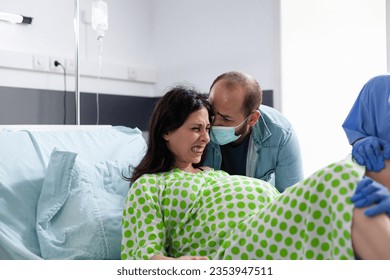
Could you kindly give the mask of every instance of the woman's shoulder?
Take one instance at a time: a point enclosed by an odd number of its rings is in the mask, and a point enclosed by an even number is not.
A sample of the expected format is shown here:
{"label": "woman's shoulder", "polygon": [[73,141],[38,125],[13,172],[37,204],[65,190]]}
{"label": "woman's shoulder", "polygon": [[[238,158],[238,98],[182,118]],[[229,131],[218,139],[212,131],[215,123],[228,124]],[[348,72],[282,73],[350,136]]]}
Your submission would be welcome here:
{"label": "woman's shoulder", "polygon": [[152,185],[156,184],[161,181],[161,179],[169,172],[161,172],[159,173],[146,173],[139,177],[134,183],[134,184],[138,184],[145,185],[145,184]]}
{"label": "woman's shoulder", "polygon": [[137,179],[137,181],[141,181],[146,180],[150,178],[156,178],[159,173],[146,173],[144,174]]}

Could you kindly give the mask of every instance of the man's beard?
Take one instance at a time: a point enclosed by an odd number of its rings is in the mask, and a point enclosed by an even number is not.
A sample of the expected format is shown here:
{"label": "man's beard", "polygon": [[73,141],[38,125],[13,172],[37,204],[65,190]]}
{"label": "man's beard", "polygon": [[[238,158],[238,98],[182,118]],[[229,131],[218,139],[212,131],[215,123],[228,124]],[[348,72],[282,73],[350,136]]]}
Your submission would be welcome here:
{"label": "man's beard", "polygon": [[251,128],[250,126],[248,127],[245,122],[239,130],[237,130],[235,134],[237,135],[241,135],[240,138],[230,144],[233,146],[237,146],[241,144],[243,142],[250,132]]}

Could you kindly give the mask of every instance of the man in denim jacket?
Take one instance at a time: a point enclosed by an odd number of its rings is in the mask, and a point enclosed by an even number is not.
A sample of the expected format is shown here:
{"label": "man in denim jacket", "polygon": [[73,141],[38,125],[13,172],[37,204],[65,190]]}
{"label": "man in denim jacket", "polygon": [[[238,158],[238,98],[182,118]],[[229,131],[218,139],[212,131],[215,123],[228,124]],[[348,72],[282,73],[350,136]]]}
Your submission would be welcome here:
{"label": "man in denim jacket", "polygon": [[302,160],[297,136],[288,120],[278,111],[270,107],[261,104],[262,98],[262,92],[258,83],[254,78],[245,73],[232,71],[222,74],[216,78],[210,88],[209,99],[213,107],[213,125],[210,132],[211,140],[207,149],[207,156],[204,165],[217,169],[222,169],[232,175],[244,175],[257,178],[271,183],[281,192],[303,178]]}

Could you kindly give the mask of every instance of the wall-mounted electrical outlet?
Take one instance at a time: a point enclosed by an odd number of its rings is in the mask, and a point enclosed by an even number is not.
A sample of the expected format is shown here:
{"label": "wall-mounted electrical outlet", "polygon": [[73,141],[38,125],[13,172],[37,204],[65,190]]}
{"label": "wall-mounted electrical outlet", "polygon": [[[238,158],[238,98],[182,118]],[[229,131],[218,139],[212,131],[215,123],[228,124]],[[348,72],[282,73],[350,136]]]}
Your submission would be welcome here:
{"label": "wall-mounted electrical outlet", "polygon": [[44,56],[40,55],[34,55],[33,58],[33,69],[36,70],[47,70],[48,68],[48,58]]}
{"label": "wall-mounted electrical outlet", "polygon": [[55,61],[58,61],[64,68],[65,66],[64,59],[59,57],[50,57],[49,66],[50,71],[55,72],[63,72],[63,68],[59,65],[57,66],[55,65]]}

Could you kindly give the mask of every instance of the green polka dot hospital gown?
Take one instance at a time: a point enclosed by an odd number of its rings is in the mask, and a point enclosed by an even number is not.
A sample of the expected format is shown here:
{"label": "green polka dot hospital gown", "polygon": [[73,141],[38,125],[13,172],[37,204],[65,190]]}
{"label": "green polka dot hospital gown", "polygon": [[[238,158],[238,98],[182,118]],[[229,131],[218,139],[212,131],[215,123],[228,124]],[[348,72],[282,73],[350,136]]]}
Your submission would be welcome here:
{"label": "green polka dot hospital gown", "polygon": [[364,169],[347,159],[323,168],[304,180],[288,188],[281,195],[272,185],[260,180],[242,176],[231,176],[223,171],[207,170],[194,174],[175,169],[168,172],[142,175],[130,188],[123,211],[121,259],[148,259],[155,255],[163,255],[173,257],[188,255],[206,256],[210,259],[354,259],[351,238],[351,230],[353,206],[349,199],[353,194],[357,183],[363,175]]}

